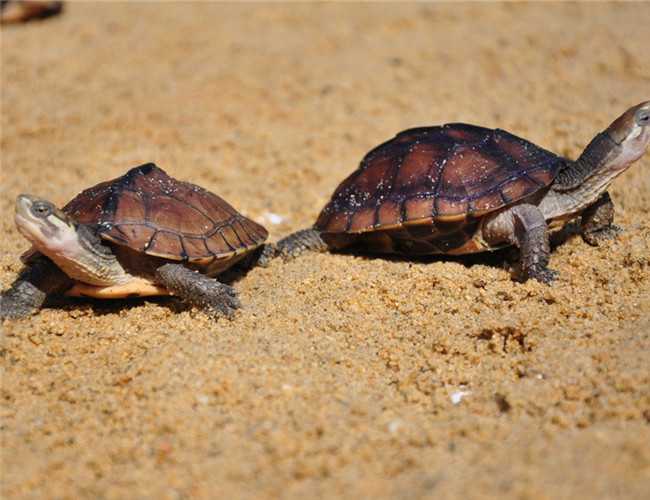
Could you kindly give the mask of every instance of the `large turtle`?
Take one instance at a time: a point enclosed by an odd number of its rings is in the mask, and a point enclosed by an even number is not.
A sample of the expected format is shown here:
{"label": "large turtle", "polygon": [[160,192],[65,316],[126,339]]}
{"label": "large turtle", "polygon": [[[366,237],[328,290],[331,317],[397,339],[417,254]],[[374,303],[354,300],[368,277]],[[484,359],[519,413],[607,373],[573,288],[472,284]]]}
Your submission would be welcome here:
{"label": "large turtle", "polygon": [[650,100],[629,109],[605,130],[594,138],[576,162],[556,155],[508,132],[459,123],[406,130],[369,152],[361,162],[359,168],[340,184],[312,227],[290,235],[278,243],[277,252],[287,260],[307,250],[348,249],[379,253],[411,255],[441,254],[462,255],[516,245],[520,250],[520,278],[550,282],[557,274],[548,267],[550,250],[547,224],[552,221],[567,221],[580,215],[584,240],[594,246],[610,230],[613,220],[613,204],[606,190],[612,181],[643,155],[650,142]]}
{"label": "large turtle", "polygon": [[122,176],[84,190],[60,210],[47,200],[31,195],[21,195],[17,198],[15,221],[19,230],[34,246],[20,258],[30,265],[0,298],[0,318],[21,318],[39,309],[48,294],[67,291],[67,295],[112,298],[173,294],[211,313],[221,313],[232,317],[240,304],[234,289],[213,278],[264,243],[268,235],[265,228],[240,214],[220,197],[201,187],[174,179],[150,162],[132,169]]}

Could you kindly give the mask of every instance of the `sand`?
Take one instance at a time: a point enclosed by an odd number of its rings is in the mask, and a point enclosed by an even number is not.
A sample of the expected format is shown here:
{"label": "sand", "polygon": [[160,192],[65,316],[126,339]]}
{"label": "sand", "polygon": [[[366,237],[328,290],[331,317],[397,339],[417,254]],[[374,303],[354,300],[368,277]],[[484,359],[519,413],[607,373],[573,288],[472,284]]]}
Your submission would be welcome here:
{"label": "sand", "polygon": [[[244,306],[235,319],[213,319],[171,297],[124,301],[57,300],[29,319],[0,324],[2,385],[2,499],[389,498],[643,499],[650,497],[650,155],[645,156],[610,188],[617,211],[618,237],[602,247],[590,247],[569,230],[557,242],[550,265],[562,275],[552,286],[510,280],[515,251],[464,259],[397,260],[350,255],[317,254],[252,270],[234,280]],[[271,242],[312,223],[332,191],[368,150],[405,128],[459,121],[506,129],[558,153],[575,159],[589,140],[629,106],[650,98],[649,3],[512,4],[339,3],[68,3],[59,17],[2,28],[2,171],[0,179],[0,289],[8,288],[21,268],[19,254],[29,246],[13,225],[13,202],[20,192],[36,193],[62,205],[83,189],[151,161],[178,178],[205,186],[269,229]]]}

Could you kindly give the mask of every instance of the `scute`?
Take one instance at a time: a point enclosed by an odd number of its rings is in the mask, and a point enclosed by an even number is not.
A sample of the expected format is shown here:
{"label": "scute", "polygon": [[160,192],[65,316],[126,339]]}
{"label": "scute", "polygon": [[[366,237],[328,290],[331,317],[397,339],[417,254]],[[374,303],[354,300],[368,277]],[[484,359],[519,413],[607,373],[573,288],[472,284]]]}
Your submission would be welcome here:
{"label": "scute", "polygon": [[409,129],[370,151],[361,162],[359,168],[340,184],[318,218],[314,228],[325,233],[362,233],[370,231],[388,230],[415,222],[435,226],[435,220],[464,221],[469,217],[476,218],[527,197],[548,186],[568,160],[556,155],[506,131],[458,123],[440,126]]}
{"label": "scute", "polygon": [[63,207],[63,211],[73,217],[77,222],[87,225],[102,238],[150,255],[171,259],[204,262],[230,255],[245,253],[263,243],[268,235],[265,228],[240,214],[224,200],[207,190],[196,185],[176,180],[151,163],[130,169],[125,175],[85,190]]}

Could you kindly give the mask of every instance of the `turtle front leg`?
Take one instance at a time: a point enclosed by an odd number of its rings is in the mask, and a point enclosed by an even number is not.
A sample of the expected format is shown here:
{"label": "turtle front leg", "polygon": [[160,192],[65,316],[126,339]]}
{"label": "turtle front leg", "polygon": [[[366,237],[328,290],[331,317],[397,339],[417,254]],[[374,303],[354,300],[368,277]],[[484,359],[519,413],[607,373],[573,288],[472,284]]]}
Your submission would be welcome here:
{"label": "turtle front leg", "polygon": [[550,247],[547,223],[541,211],[533,205],[524,204],[514,206],[511,210],[514,216],[514,241],[520,249],[520,264],[523,280],[533,278],[544,283],[549,283],[557,279],[558,273],[548,267],[550,256]]}
{"label": "turtle front leg", "polygon": [[179,263],[167,263],[158,267],[155,273],[156,278],[170,291],[193,305],[213,313],[220,313],[230,317],[234,317],[237,309],[241,307],[241,303],[236,296],[238,292],[233,288],[205,275],[191,270]]}
{"label": "turtle front leg", "polygon": [[284,238],[277,243],[276,255],[280,256],[287,261],[295,258],[302,254],[310,251],[317,252],[323,252],[327,250],[328,246],[322,238],[319,231],[310,227],[309,229],[298,231]]}
{"label": "turtle front leg", "polygon": [[548,227],[543,214],[536,206],[528,204],[521,204],[512,207],[500,213],[484,224],[482,231],[482,237],[489,246],[497,247],[506,240],[520,248],[520,268],[517,277],[524,281],[533,278],[544,283],[549,283],[557,278],[558,272],[548,268],[550,257],[550,247],[548,231]]}
{"label": "turtle front leg", "polygon": [[55,292],[63,292],[73,284],[72,280],[57,266],[49,259],[42,256],[33,266],[23,271],[18,278],[12,285],[0,298],[0,319],[20,319],[26,317],[40,309],[48,295]]}
{"label": "turtle front leg", "polygon": [[598,246],[603,240],[613,237],[612,231],[614,228],[613,224],[614,214],[614,207],[609,193],[605,192],[601,197],[583,211],[581,219],[582,233],[584,241],[593,246]]}

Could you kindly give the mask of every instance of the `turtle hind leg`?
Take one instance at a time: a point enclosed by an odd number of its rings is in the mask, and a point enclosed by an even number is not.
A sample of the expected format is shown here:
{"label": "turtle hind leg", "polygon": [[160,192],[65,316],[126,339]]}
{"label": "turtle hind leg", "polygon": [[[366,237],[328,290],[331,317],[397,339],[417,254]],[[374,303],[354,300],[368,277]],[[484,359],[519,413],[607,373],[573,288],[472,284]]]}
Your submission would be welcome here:
{"label": "turtle hind leg", "polygon": [[72,280],[48,258],[42,256],[33,266],[22,272],[18,278],[12,285],[0,298],[0,319],[20,319],[26,317],[40,309],[48,295],[55,292],[63,292],[73,284]]}
{"label": "turtle hind leg", "polygon": [[581,217],[582,235],[584,241],[593,246],[598,246],[603,240],[614,237],[613,230],[617,229],[613,226],[614,212],[614,207],[610,195],[606,191],[598,200],[584,210]]}
{"label": "turtle hind leg", "polygon": [[294,233],[284,238],[277,243],[276,248],[276,255],[281,257],[286,261],[291,260],[307,252],[325,252],[329,247],[322,238],[320,231],[312,228],[308,228]]}
{"label": "turtle hind leg", "polygon": [[179,263],[168,263],[160,266],[156,269],[155,276],[169,291],[185,300],[189,303],[213,313],[220,313],[231,318],[235,316],[236,311],[242,305],[236,296],[238,292],[234,288],[219,282],[215,279],[191,270]]}

